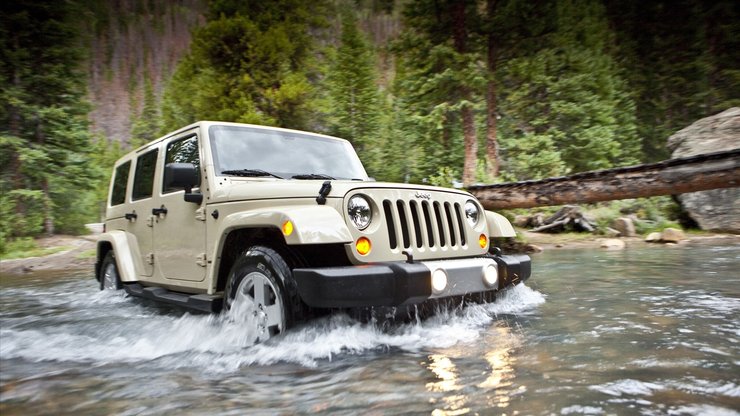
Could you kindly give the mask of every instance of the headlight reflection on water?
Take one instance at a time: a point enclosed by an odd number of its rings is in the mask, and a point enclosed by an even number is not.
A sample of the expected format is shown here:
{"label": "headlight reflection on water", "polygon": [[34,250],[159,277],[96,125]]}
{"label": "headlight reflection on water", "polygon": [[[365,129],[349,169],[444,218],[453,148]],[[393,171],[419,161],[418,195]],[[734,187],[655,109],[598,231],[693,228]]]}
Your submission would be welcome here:
{"label": "headlight reflection on water", "polygon": [[512,395],[511,387],[512,387],[516,376],[514,366],[516,363],[516,358],[512,353],[517,338],[513,337],[509,327],[504,326],[496,328],[497,337],[507,340],[504,344],[488,351],[484,356],[490,368],[490,373],[485,381],[477,385],[479,388],[493,392],[493,396],[486,396],[489,400],[489,406],[503,408],[507,407],[510,403]]}
{"label": "headlight reflection on water", "polygon": [[[484,392],[487,399],[487,407],[494,408],[505,408],[510,405],[512,397],[522,391],[527,391],[524,386],[514,388],[516,356],[514,352],[519,344],[519,338],[513,334],[508,326],[501,326],[491,327],[488,337],[481,342],[489,344],[485,341],[492,340],[483,354],[488,369],[484,375],[485,379],[475,385],[477,389]],[[449,416],[466,414],[471,411],[468,405],[481,406],[477,404],[470,403],[472,399],[466,394],[462,393],[466,386],[470,386],[471,379],[479,378],[479,374],[462,375],[462,381],[460,372],[454,361],[463,357],[453,357],[441,353],[428,356],[427,367],[437,380],[426,384],[427,390],[431,393],[450,393],[441,398],[438,408],[433,411],[431,415],[440,416]],[[470,357],[465,357],[468,362]]]}

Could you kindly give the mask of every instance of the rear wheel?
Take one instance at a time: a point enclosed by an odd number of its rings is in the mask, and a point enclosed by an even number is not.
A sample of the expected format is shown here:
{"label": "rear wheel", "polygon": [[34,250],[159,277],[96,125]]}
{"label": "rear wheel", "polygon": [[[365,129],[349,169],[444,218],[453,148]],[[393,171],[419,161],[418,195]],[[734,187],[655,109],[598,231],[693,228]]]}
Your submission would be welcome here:
{"label": "rear wheel", "polygon": [[226,308],[234,319],[244,322],[248,330],[254,337],[255,342],[262,342],[283,332],[299,320],[302,309],[295,282],[290,269],[284,259],[275,251],[267,247],[255,246],[242,253],[231,268],[226,287]]}
{"label": "rear wheel", "polygon": [[110,250],[104,258],[101,267],[100,290],[119,290],[123,287],[121,282],[115,257],[113,250]]}

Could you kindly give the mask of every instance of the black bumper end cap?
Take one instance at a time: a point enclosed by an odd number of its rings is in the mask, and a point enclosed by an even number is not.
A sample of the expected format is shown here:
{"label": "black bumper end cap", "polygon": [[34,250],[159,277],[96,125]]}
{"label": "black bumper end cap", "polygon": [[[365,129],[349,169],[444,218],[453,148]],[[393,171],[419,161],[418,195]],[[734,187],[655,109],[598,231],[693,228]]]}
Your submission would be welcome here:
{"label": "black bumper end cap", "polygon": [[504,287],[512,284],[514,285],[526,281],[531,275],[531,260],[529,256],[525,254],[517,254],[513,255],[506,255],[492,256],[499,266],[500,277],[503,284],[500,286]]}
{"label": "black bumper end cap", "polygon": [[293,273],[301,299],[309,306],[319,308],[350,308],[374,306],[396,306],[419,303],[427,299],[431,294],[431,286],[430,271],[420,263],[399,263],[383,263],[370,265],[307,269],[295,269]]}

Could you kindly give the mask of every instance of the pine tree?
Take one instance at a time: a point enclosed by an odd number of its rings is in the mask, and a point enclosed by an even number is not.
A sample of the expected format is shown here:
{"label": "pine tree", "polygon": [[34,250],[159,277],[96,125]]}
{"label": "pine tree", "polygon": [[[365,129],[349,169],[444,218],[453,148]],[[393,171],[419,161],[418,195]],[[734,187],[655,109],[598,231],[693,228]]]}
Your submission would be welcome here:
{"label": "pine tree", "polygon": [[173,129],[200,119],[209,119],[272,125],[304,129],[315,127],[313,119],[316,95],[312,82],[317,76],[312,54],[313,48],[312,29],[324,23],[325,7],[321,0],[308,4],[298,0],[264,1],[225,1],[214,1],[210,4],[207,24],[195,31],[190,52],[180,63],[166,90],[163,102],[163,117],[165,130]]}
{"label": "pine tree", "polygon": [[523,48],[520,56],[507,61],[501,68],[503,82],[507,87],[503,94],[501,106],[505,115],[506,134],[502,139],[511,166],[520,165],[528,156],[517,151],[532,147],[518,142],[536,140],[543,145],[551,145],[539,150],[544,158],[552,161],[552,168],[534,170],[522,178],[598,169],[637,162],[640,158],[633,104],[619,66],[611,54],[613,41],[602,6],[594,0],[559,0],[547,13],[545,35],[540,37],[537,45],[529,50]]}
{"label": "pine tree", "polygon": [[740,104],[740,56],[737,52],[740,47],[738,24],[740,20],[740,2],[725,0],[713,1],[691,0],[667,1],[605,0],[610,21],[616,29],[624,66],[632,69],[625,74],[635,98],[638,128],[646,161],[656,161],[670,157],[665,142],[671,134],[699,119]]}
{"label": "pine tree", "polygon": [[351,11],[345,11],[341,18],[342,27],[339,46],[333,63],[328,74],[329,95],[331,103],[329,111],[329,130],[331,134],[350,140],[354,145],[361,157],[367,156],[364,151],[377,137],[380,125],[380,95],[378,90],[375,69],[376,58],[371,48],[358,28],[355,17]]}
{"label": "pine tree", "polygon": [[478,27],[478,16],[475,2],[462,0],[437,1],[417,0],[406,4],[404,11],[405,28],[395,48],[399,58],[399,66],[406,66],[399,73],[396,85],[397,94],[403,95],[407,110],[417,122],[417,131],[427,150],[427,164],[435,168],[430,173],[442,166],[456,166],[462,162],[463,178],[466,184],[472,183],[475,177],[478,142],[475,119],[483,98],[476,92],[485,88],[486,76],[479,64],[480,56],[474,48],[472,28]]}
{"label": "pine tree", "polygon": [[141,114],[133,119],[130,144],[132,148],[136,148],[142,145],[150,142],[158,137],[162,128],[156,99],[151,82],[147,76],[145,81],[143,103]]}
{"label": "pine tree", "polygon": [[75,21],[77,14],[73,3],[53,1],[28,1],[3,2],[0,8],[0,96],[3,103],[0,107],[0,159],[2,163],[0,182],[3,212],[12,216],[3,218],[4,226],[0,238],[37,233],[42,230],[50,234],[56,230],[71,231],[81,228],[84,219],[94,207],[94,201],[87,198],[93,173],[88,168],[88,148],[90,141],[86,117],[88,109],[84,99],[84,78],[78,69],[84,55],[79,43],[79,34]]}

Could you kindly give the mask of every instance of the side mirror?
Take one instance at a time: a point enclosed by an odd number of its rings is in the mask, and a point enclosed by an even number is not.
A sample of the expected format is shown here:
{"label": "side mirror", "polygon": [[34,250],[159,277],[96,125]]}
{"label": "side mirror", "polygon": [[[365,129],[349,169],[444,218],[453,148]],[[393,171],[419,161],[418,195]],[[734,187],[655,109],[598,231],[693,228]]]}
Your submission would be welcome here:
{"label": "side mirror", "polygon": [[192,193],[192,188],[200,185],[200,176],[198,171],[194,164],[190,163],[168,163],[164,169],[164,181],[165,189],[180,188],[185,190],[184,201],[201,204],[203,197],[200,193],[196,194]]}

